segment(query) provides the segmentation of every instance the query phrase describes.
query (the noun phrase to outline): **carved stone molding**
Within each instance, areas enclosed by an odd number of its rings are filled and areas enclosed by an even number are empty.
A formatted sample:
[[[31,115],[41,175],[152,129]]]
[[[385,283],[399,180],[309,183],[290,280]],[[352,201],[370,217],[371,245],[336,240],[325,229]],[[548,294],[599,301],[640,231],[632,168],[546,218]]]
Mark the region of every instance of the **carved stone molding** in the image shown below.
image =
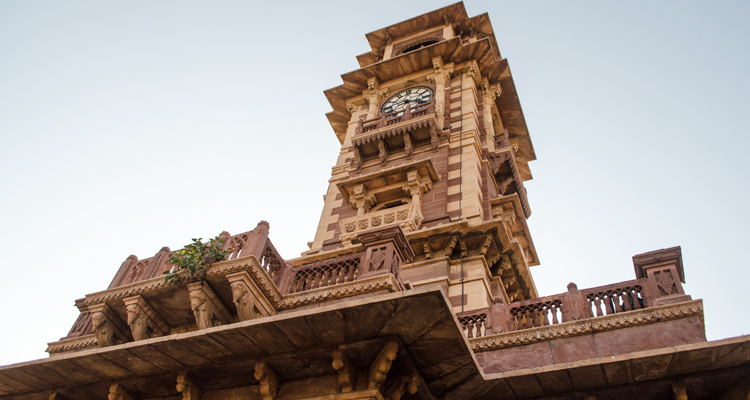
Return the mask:
[[[123,300],[127,310],[127,323],[131,330],[134,340],[141,340],[170,334],[170,328],[145,300],[140,296],[134,296]]]
[[[188,283],[187,288],[189,292],[190,304],[196,319],[197,324],[199,329],[204,329],[225,324],[231,323],[232,319],[231,315],[218,297],[207,283],[203,281],[189,284]]]
[[[260,383],[260,393],[264,400],[275,400],[279,384],[279,379],[275,372],[264,362],[259,362],[255,364],[254,376]]]
[[[108,399],[111,400],[132,400],[132,398],[124,389],[120,384],[115,383],[110,386],[109,390]]]
[[[107,304],[99,304],[99,305],[88,307],[92,314],[92,324],[94,333],[99,347],[105,347],[127,342],[129,338],[128,329],[123,321],[119,317]]]
[[[396,359],[398,348],[398,343],[394,340],[389,342],[383,347],[371,366],[368,381],[368,389],[377,389],[384,383],[393,361]]]
[[[689,317],[698,315],[703,321],[703,306],[701,300],[687,302],[658,307],[654,307],[581,320],[527,329],[478,338],[470,339],[470,343],[474,352],[481,352],[576,336],[640,325]]]
[[[182,393],[182,400],[200,400],[202,395],[202,391],[186,374],[182,374],[177,377],[177,381],[176,388],[178,392]]]
[[[337,371],[339,384],[343,393],[352,392],[356,378],[356,370],[346,354],[340,348],[333,351],[332,357],[333,359],[332,365]]]
[[[95,334],[91,334],[73,338],[60,340],[60,341],[48,343],[47,353],[53,354],[93,347],[97,347],[97,339]]]
[[[284,296],[280,304],[280,309],[288,309],[295,308],[300,306],[324,302],[336,299],[384,290],[391,292],[402,291],[401,287],[395,277],[391,274],[387,274],[340,284],[332,286],[309,290]]]
[[[258,286],[251,276],[248,272],[241,272],[225,276],[230,284],[233,297],[233,302],[237,310],[238,319],[242,321],[273,315],[276,313],[276,307],[273,303]]]

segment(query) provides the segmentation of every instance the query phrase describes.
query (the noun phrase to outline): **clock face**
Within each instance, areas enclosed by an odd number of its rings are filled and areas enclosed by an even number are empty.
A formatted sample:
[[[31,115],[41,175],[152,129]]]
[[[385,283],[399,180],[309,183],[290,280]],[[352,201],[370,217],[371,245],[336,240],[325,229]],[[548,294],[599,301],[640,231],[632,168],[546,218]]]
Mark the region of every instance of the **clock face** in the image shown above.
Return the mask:
[[[387,114],[399,113],[394,116],[399,116],[403,114],[403,112],[407,105],[411,105],[411,109],[414,110],[420,106],[430,102],[433,97],[433,93],[430,88],[423,86],[415,86],[398,92],[387,100],[383,105],[380,113]]]

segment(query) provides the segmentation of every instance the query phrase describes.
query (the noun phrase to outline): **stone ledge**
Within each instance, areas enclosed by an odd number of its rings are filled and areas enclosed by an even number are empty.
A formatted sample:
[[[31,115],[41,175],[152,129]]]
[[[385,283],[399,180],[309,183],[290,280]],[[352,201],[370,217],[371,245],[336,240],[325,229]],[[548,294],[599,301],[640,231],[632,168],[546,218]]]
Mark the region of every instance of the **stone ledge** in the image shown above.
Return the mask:
[[[664,321],[683,318],[698,315],[703,323],[703,307],[702,300],[696,300],[687,302],[672,304],[664,306],[648,308],[581,320],[510,332],[470,339],[470,343],[474,352],[481,352],[537,343],[557,339],[583,335]]]
[[[51,355],[58,353],[85,349],[95,347],[97,347],[97,342],[96,335],[92,334],[82,336],[60,340],[60,341],[48,343],[47,353]]]

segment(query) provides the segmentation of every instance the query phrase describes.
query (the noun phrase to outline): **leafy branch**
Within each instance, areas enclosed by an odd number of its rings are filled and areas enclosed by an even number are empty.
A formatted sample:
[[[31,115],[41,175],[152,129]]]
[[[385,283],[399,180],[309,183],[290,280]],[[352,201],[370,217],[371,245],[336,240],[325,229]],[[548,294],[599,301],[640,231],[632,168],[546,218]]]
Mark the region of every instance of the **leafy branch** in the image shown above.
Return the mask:
[[[187,271],[187,281],[193,281],[202,280],[205,276],[207,268],[214,263],[225,260],[229,252],[222,250],[221,247],[224,241],[217,236],[205,243],[201,242],[202,238],[192,239],[193,243],[187,245],[182,249],[174,253],[168,262],[174,266],[170,270],[163,273],[165,276],[165,283],[173,282],[177,282],[181,280],[180,271]]]

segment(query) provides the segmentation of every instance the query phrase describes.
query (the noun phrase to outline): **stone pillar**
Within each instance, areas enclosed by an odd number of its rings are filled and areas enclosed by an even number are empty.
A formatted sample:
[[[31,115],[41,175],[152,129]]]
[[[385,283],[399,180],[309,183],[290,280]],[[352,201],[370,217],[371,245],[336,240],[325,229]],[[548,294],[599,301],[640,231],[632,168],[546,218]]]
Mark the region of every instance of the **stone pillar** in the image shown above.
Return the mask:
[[[394,275],[400,283],[400,271],[402,262],[411,263],[415,256],[407,240],[404,235],[403,230],[399,227],[390,227],[384,229],[363,233],[359,235],[358,239],[363,245],[366,252],[363,261],[360,265],[358,278],[362,278],[390,273]]]
[[[633,261],[636,278],[645,278],[649,281],[647,282],[648,290],[654,301],[653,305],[657,306],[692,300],[691,296],[685,294],[681,283],[685,283],[684,273],[681,255],[681,248],[679,246],[670,248],[653,251],[633,256]]]
[[[568,291],[563,295],[562,306],[562,322],[566,322],[579,320],[591,317],[591,311],[586,309],[588,304],[582,292],[577,287],[576,283],[570,282],[567,287]]]

